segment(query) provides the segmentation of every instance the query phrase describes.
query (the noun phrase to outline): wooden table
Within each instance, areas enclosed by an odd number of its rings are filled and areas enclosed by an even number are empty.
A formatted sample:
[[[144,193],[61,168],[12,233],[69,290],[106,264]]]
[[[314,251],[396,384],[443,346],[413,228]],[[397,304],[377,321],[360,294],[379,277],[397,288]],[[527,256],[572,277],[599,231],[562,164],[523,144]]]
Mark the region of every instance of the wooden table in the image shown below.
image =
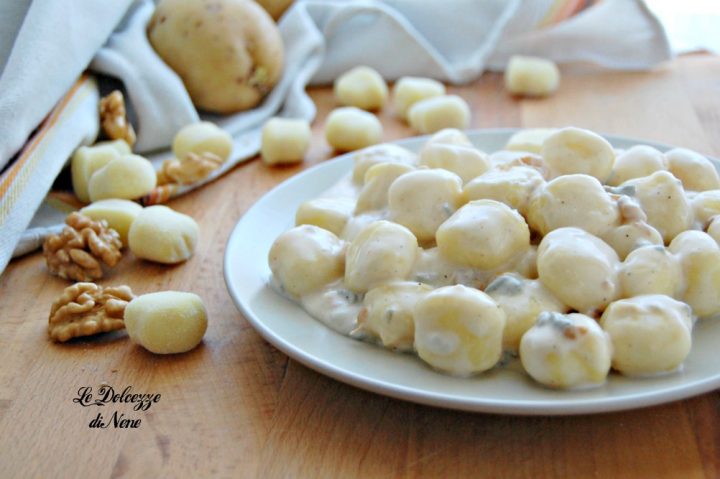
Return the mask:
[[[633,477],[720,477],[720,396],[717,391],[688,400],[640,410],[580,417],[516,417],[464,413],[421,406],[376,395],[336,382],[299,365],[262,340],[233,305],[225,287],[222,270],[224,247],[233,225],[264,192],[300,170],[332,156],[323,138],[323,121],[334,104],[330,88],[310,90],[319,108],[308,162],[301,167],[270,169],[259,161],[250,161],[209,186],[172,202],[172,207],[197,219],[203,235],[195,256],[187,263],[172,268],[141,262],[128,254],[103,284],[130,284],[136,293],[173,289],[200,293],[209,309],[210,325],[202,345],[188,354],[166,357],[153,355],[128,341],[123,334],[65,345],[52,344],[45,335],[50,304],[69,283],[47,274],[42,256],[36,253],[12,262],[0,278],[0,477],[313,477]],[[704,55],[685,57],[644,74],[566,69],[559,93],[546,100],[515,100],[504,94],[500,75],[487,74],[473,84],[450,89],[468,99],[473,111],[472,128],[576,125],[607,133],[631,136],[685,146],[720,158],[720,58]],[[145,412],[133,411],[131,405],[84,407],[72,401],[82,386],[96,387],[106,382],[119,391],[131,385],[134,392],[161,394],[161,400]],[[139,429],[88,428],[99,411],[107,420],[114,410],[142,421]],[[387,111],[380,114],[388,141],[413,134]]]

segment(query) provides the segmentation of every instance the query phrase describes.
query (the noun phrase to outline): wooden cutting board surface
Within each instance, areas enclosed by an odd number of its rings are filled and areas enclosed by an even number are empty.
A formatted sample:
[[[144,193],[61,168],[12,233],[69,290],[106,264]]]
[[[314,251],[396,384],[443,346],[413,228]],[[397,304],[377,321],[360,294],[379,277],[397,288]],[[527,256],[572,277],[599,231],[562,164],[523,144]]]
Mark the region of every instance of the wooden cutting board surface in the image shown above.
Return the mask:
[[[318,107],[309,159],[303,166],[271,169],[254,159],[214,183],[170,203],[172,207],[197,219],[203,235],[195,256],[185,264],[169,268],[126,257],[101,284],[129,284],[137,294],[169,289],[192,291],[202,296],[209,310],[210,324],[202,346],[184,355],[158,357],[132,344],[123,333],[59,346],[46,339],[47,316],[51,303],[69,283],[47,274],[42,256],[36,253],[12,262],[0,278],[0,477],[313,477],[654,477],[720,477],[720,396],[717,391],[684,401],[633,411],[578,417],[514,417],[464,413],[416,405],[365,392],[324,377],[291,360],[264,341],[234,307],[223,281],[222,265],[225,243],[234,224],[262,194],[302,169],[333,157],[323,137],[323,124],[334,103],[330,87],[309,90]],[[472,128],[579,126],[610,134],[630,136],[686,147],[720,158],[720,58],[708,55],[683,57],[649,72],[628,73],[586,69],[565,70],[560,91],[548,100],[516,100],[504,94],[501,75],[487,74],[472,84],[449,89],[465,97],[473,111]],[[81,388],[91,387],[96,395],[101,384],[110,384],[118,395],[129,385],[133,392],[162,395],[147,411],[133,411],[133,404],[119,403],[85,407],[73,400]],[[388,141],[413,135],[412,131],[392,117],[392,107],[380,114]],[[141,419],[138,428],[115,428],[111,421],[114,413],[117,419]],[[108,428],[89,428],[100,412]]]

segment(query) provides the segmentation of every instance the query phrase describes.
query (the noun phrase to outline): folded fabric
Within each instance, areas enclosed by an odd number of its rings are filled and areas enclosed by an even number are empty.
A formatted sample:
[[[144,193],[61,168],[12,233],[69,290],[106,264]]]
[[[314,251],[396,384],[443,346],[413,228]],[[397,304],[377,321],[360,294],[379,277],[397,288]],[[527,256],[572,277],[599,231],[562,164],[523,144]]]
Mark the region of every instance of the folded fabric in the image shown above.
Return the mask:
[[[40,244],[45,226],[59,224],[66,211],[53,213],[53,208],[42,208],[31,224],[32,213],[37,210],[57,173],[81,141],[92,142],[97,128],[97,107],[66,110],[76,92],[66,93],[85,69],[122,80],[138,135],[136,149],[157,164],[169,156],[167,150],[177,129],[202,117],[216,122],[233,135],[235,147],[230,161],[206,181],[210,181],[258,152],[261,126],[272,115],[313,119],[316,109],[304,90],[308,84],[326,84],[351,67],[362,63],[374,67],[389,81],[404,75],[422,75],[454,83],[470,82],[488,68],[501,69],[512,53],[536,54],[560,61],[591,61],[613,68],[644,69],[671,57],[663,29],[641,0],[606,0],[595,5],[591,0],[425,0],[349,1],[327,0],[298,0],[278,23],[286,49],[284,76],[270,94],[257,109],[223,117],[197,113],[179,77],[155,54],[144,33],[155,6],[151,0],[118,0],[114,2],[25,0],[0,5],[0,45],[12,45],[12,49],[0,49],[0,131],[0,168],[13,158],[54,105],[53,115],[64,118],[47,128],[63,128],[63,141],[30,152],[30,143],[0,179],[0,272],[20,241],[16,254],[23,253]],[[21,159],[31,157],[38,168],[28,173],[34,178],[21,186],[26,200],[21,206],[8,200],[8,192],[17,188],[18,175],[9,175]],[[162,201],[200,185],[160,189],[151,201]],[[96,99],[97,88],[91,79],[83,79],[81,88],[93,90]],[[36,133],[31,142],[43,143]],[[47,177],[41,182],[33,177],[39,175]],[[32,229],[22,238],[29,224]],[[20,28],[13,27],[23,18]]]

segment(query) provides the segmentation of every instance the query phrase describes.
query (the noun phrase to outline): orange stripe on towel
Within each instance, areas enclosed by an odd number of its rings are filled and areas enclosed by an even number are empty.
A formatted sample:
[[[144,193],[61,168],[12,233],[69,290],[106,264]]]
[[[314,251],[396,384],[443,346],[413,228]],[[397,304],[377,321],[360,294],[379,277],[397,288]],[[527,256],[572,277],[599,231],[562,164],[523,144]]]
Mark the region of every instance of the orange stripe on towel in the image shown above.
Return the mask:
[[[88,74],[83,74],[75,83],[73,86],[43,122],[37,132],[26,145],[17,159],[4,174],[0,182],[0,197],[4,196],[10,188],[14,180],[25,165],[32,156],[32,154],[45,137],[47,133],[57,122],[62,113],[75,94],[80,88],[89,78]]]

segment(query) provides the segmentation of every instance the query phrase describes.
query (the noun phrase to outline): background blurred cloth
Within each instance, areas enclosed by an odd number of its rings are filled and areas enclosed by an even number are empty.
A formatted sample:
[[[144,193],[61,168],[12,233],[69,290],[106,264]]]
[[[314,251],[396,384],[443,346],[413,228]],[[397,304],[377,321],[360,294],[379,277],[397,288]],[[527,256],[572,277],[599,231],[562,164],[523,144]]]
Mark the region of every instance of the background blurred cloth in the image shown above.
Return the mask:
[[[298,0],[279,22],[286,50],[285,71],[279,83],[257,109],[223,117],[202,114],[203,118],[216,122],[233,135],[236,145],[230,160],[209,181],[258,152],[261,126],[272,115],[313,119],[316,109],[304,90],[307,85],[329,83],[341,73],[360,63],[374,67],[389,81],[404,75],[428,76],[452,83],[468,83],[487,69],[502,69],[511,54],[522,53],[542,56],[560,62],[589,61],[611,68],[641,70],[671,57],[667,40],[659,22],[641,0],[428,0],[345,1],[333,0]],[[14,252],[24,253],[38,246],[49,226],[60,222],[65,213],[43,208],[35,215],[54,179],[77,145],[94,141],[97,130],[97,108],[67,106],[79,103],[78,93],[98,89],[90,77],[77,80],[85,69],[122,80],[138,137],[135,149],[157,164],[170,155],[166,150],[178,128],[200,119],[181,80],[154,52],[144,32],[155,6],[151,0],[100,2],[93,0],[17,0],[0,4],[0,169],[13,158],[21,159],[4,171],[0,180],[0,272]],[[60,143],[55,135],[30,136],[42,124],[39,131],[63,128]],[[164,190],[165,199],[199,185]],[[21,181],[17,179],[44,176],[43,181]]]

